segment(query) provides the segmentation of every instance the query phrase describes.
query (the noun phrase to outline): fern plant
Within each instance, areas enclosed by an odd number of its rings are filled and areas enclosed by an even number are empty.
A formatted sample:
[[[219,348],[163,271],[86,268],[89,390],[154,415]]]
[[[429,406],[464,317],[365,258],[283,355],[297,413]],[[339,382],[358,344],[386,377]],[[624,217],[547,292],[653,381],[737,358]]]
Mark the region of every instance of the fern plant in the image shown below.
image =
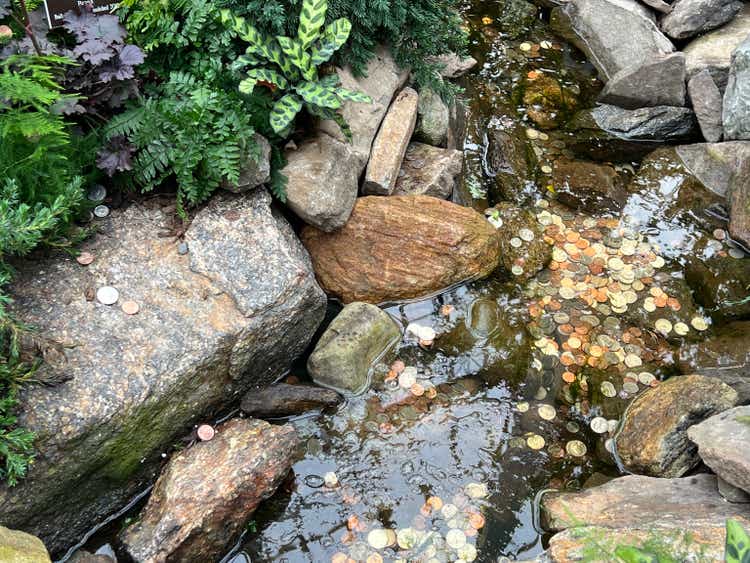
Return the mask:
[[[248,43],[245,54],[235,61],[235,67],[250,67],[239,86],[239,91],[251,95],[258,84],[270,87],[278,98],[269,115],[271,126],[275,133],[283,137],[288,136],[295,118],[304,106],[311,115],[336,121],[347,136],[352,137],[349,128],[338,110],[344,101],[363,103],[372,103],[371,97],[363,93],[342,88],[337,74],[319,77],[319,67],[329,61],[336,51],[345,44],[351,31],[351,22],[345,18],[338,19],[324,27],[328,7],[327,0],[303,0],[296,37],[277,36],[273,37],[262,33],[242,17],[235,16],[230,10],[222,10],[222,21],[229,24],[242,40]]]

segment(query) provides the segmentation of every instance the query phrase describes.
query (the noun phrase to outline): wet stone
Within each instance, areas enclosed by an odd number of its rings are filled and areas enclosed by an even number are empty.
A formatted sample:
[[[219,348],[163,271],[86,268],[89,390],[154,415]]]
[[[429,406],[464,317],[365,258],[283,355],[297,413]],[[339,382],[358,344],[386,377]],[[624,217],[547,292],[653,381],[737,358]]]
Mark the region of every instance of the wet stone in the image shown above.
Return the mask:
[[[657,387],[650,389],[638,397],[629,408],[621,431],[616,439],[618,453],[624,466],[630,471],[661,477],[679,477],[699,463],[697,449],[688,439],[687,428],[735,405],[738,397],[734,390],[717,379],[696,375],[672,377]]]
[[[660,20],[660,24],[662,31],[671,38],[680,40],[696,36],[721,26],[730,21],[741,11],[743,4],[740,0],[677,0],[672,5],[672,10]]]
[[[600,102],[614,105],[627,109],[634,109],[651,106],[684,106],[686,101],[685,72],[685,56],[681,52],[667,55],[657,56],[645,63],[623,69],[612,77],[607,83],[599,98]]]
[[[488,210],[489,217],[500,223],[498,230],[501,249],[501,267],[515,279],[521,281],[530,279],[546,266],[551,258],[552,252],[550,245],[544,241],[543,230],[531,212],[508,203],[502,203]]]
[[[705,140],[712,143],[719,142],[723,136],[722,113],[722,95],[709,71],[704,69],[693,76],[688,83],[688,89],[690,100],[695,112],[702,133]]]
[[[51,559],[42,541],[34,536],[19,530],[12,530],[0,525],[0,558],[4,561],[16,563],[50,563]]]
[[[624,180],[612,166],[585,161],[577,161],[561,159],[554,164],[553,183],[559,201],[572,208],[590,212],[598,212],[615,211],[621,208],[626,199],[626,192],[623,184]]]
[[[319,388],[307,385],[292,385],[280,383],[268,388],[250,391],[242,398],[241,409],[245,414],[258,418],[298,415],[313,410],[320,410],[338,403],[342,400],[341,396],[333,390]]]
[[[526,78],[523,84],[523,95],[522,100],[529,118],[539,127],[543,129],[553,129],[563,123],[577,109],[580,102],[579,92],[564,84],[559,78],[546,74],[542,74],[532,79]]]
[[[393,195],[424,195],[446,199],[450,197],[453,192],[458,177],[463,169],[463,152],[456,150],[444,149],[420,143],[410,143],[398,177]]]
[[[489,133],[489,144],[487,158],[488,173],[494,178],[494,188],[490,194],[492,201],[499,201],[506,200],[521,205],[528,203],[535,196],[530,194],[536,191],[534,185],[537,172],[536,160],[529,151],[524,131],[520,124],[512,122],[512,124],[501,130],[492,129]]]

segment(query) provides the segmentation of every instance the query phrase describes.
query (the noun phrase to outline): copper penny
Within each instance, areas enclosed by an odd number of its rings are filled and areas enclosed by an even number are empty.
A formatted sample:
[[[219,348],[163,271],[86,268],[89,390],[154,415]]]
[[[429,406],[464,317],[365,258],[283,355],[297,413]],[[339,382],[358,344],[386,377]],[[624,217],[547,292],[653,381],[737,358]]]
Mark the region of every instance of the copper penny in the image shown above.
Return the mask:
[[[124,301],[121,306],[123,312],[129,315],[134,315],[138,313],[141,307],[136,302],[132,301]]]
[[[199,426],[197,430],[197,435],[201,441],[210,441],[215,435],[215,431],[213,427],[207,424],[202,424],[204,425]]]
[[[82,252],[76,259],[79,264],[84,266],[89,265],[93,262],[95,258],[94,255],[88,252]]]

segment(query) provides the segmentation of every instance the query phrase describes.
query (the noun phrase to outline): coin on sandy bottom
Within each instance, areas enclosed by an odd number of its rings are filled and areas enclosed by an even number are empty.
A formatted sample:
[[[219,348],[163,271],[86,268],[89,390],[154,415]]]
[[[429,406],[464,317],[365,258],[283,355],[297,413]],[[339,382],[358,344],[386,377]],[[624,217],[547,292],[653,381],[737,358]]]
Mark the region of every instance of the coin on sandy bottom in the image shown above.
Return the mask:
[[[379,528],[374,530],[370,531],[367,537],[367,541],[370,546],[375,549],[383,549],[391,545],[389,535],[386,529]]]
[[[459,558],[459,561],[471,562],[476,560],[477,556],[477,550],[475,546],[467,542],[466,544],[457,549],[457,554]]]
[[[397,542],[399,547],[403,549],[411,549],[418,541],[418,535],[417,531],[412,528],[404,528],[397,531]]]
[[[545,445],[545,441],[543,437],[537,434],[533,434],[527,438],[526,442],[529,448],[533,450],[541,450]]]
[[[572,440],[566,443],[566,452],[570,455],[574,457],[582,457],[587,454],[587,450],[586,445],[582,442],[578,440]]]
[[[656,379],[653,373],[647,372],[642,372],[638,374],[638,380],[642,385],[650,386]]]
[[[684,336],[688,334],[689,332],[689,326],[683,322],[678,322],[674,324],[673,329],[676,334],[680,336]]]
[[[607,381],[602,382],[600,387],[602,395],[608,398],[614,398],[617,394],[616,389],[612,382]]]
[[[452,529],[446,534],[445,539],[447,545],[453,549],[459,549],[464,546],[467,542],[465,533],[461,530],[456,529]]]
[[[690,323],[694,329],[700,331],[704,331],[708,329],[708,323],[703,317],[697,316],[691,319]]]

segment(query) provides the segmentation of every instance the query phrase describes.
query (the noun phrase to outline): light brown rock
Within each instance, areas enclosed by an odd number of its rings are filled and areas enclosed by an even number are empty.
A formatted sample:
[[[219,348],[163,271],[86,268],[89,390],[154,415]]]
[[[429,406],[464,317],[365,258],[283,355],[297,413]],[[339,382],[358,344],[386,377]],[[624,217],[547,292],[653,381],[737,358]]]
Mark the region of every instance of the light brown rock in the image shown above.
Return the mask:
[[[450,150],[419,143],[411,143],[405,156],[393,195],[426,195],[445,199],[449,198],[463,169],[463,152],[458,150]]]
[[[730,216],[729,231],[732,238],[741,243],[750,250],[750,156],[741,159],[738,168],[735,172],[730,185],[730,196],[729,200],[730,208]]]
[[[416,124],[419,96],[417,92],[410,88],[405,88],[394,100],[381,126],[373,145],[366,171],[363,192],[369,195],[389,195],[393,192],[401,165]]]
[[[13,530],[0,526],[0,561],[7,563],[50,563],[51,559],[42,541],[35,537],[22,531]]]
[[[716,475],[701,474],[689,477],[670,479],[633,475],[616,478],[600,486],[577,492],[546,493],[542,499],[542,523],[548,531],[557,531],[584,526],[598,526],[615,529],[648,529],[655,526],[681,529],[699,525],[714,525],[723,527],[727,518],[750,519],[750,506],[725,502],[718,492]]]
[[[736,391],[717,379],[698,375],[672,377],[657,387],[647,390],[631,404],[626,414],[622,428],[616,439],[617,451],[625,467],[632,472],[663,477],[679,477],[700,462],[696,446],[688,440],[687,429],[713,415],[728,409],[736,404],[738,397]]]
[[[210,441],[198,443],[174,456],[164,469],[138,522],[123,532],[120,537],[124,550],[138,563],[218,561],[240,536],[247,520],[261,502],[273,493],[290,469],[298,440],[296,432],[291,425],[275,426],[253,419],[233,419],[217,429],[216,436]]]
[[[497,267],[499,258],[499,245],[495,229],[476,211],[428,196],[394,196],[389,198],[372,197],[359,198],[349,221],[339,232],[327,234],[309,226],[302,231],[302,240],[310,252],[317,278],[329,294],[347,303],[355,301],[374,303],[422,297],[463,281],[487,276]]]
[[[319,123],[319,130],[342,142],[349,143],[357,158],[357,177],[367,165],[374,139],[396,92],[404,86],[409,76],[409,70],[400,69],[393,59],[388,47],[380,46],[370,60],[362,76],[356,77],[350,67],[335,69],[341,80],[341,86],[348,89],[365,93],[374,101],[370,104],[345,102],[340,112],[349,125],[352,133],[352,141],[348,141],[335,122],[329,120]]]

